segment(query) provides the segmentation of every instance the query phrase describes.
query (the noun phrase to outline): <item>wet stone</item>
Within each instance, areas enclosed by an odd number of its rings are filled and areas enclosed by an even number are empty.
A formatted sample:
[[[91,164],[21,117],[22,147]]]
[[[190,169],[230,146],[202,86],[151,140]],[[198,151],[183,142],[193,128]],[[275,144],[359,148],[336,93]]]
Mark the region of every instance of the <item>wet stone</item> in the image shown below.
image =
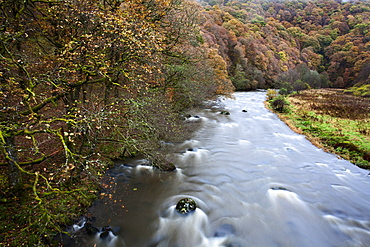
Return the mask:
[[[105,231],[100,234],[100,238],[103,239],[107,238],[109,235],[109,231]]]
[[[112,228],[109,226],[104,226],[102,229],[102,231],[112,231]]]
[[[173,163],[169,162],[165,162],[167,163],[163,163],[159,165],[153,165],[153,167],[158,169],[162,171],[172,171],[176,170],[176,166]]]
[[[272,187],[269,189],[273,190],[277,190],[290,191],[288,189],[284,187],[276,186],[277,187]]]
[[[99,231],[99,229],[91,224],[92,223],[87,223],[86,222],[85,227],[87,234],[91,235],[94,234],[98,233]]]
[[[195,210],[196,208],[196,204],[194,200],[190,198],[183,198],[177,203],[176,208],[177,211],[182,214],[187,214]]]
[[[226,111],[221,111],[220,114],[225,115],[230,115],[230,112]]]

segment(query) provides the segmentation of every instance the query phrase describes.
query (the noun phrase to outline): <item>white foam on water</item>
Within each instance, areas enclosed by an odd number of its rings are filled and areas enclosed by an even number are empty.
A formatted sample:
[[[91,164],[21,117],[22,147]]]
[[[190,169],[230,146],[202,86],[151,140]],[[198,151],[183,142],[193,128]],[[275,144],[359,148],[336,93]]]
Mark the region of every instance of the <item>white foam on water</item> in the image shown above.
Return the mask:
[[[299,197],[296,193],[284,189],[275,188],[277,189],[269,189],[267,194],[272,207],[266,212],[271,222],[269,228],[278,228],[270,232],[271,242],[261,246],[276,246],[271,243],[282,243],[282,245],[276,245],[279,246],[298,246],[303,247],[320,246],[352,246],[338,244],[348,239],[332,228],[328,227],[319,210],[309,203],[306,202]]]
[[[72,230],[75,232],[79,231],[81,229],[85,226],[86,222],[86,219],[81,219],[81,220],[72,226]]]
[[[237,123],[220,123],[221,128],[222,127],[225,127],[230,128],[237,127],[240,125]]]
[[[324,167],[328,167],[328,165],[324,163],[316,162],[315,163],[316,165]]]
[[[183,215],[177,212],[174,205],[169,208],[165,211],[165,216],[160,218],[159,227],[156,236],[159,243],[155,246],[160,247],[171,247],[175,246],[190,247],[218,247],[222,246],[226,239],[226,237],[213,237],[207,238],[207,232],[209,227],[209,223],[207,215],[199,208],[189,214]]]
[[[241,144],[251,144],[251,142],[247,140],[238,140],[238,143]]]
[[[189,145],[189,144],[193,145],[199,143],[199,141],[197,140],[192,139],[184,141],[183,145]]]
[[[346,193],[354,193],[356,192],[352,189],[346,186],[334,184],[331,185],[331,186],[338,191],[340,191]]]
[[[289,139],[294,139],[296,140],[301,139],[305,139],[305,136],[296,134],[295,133],[291,134],[275,133],[272,134],[275,135],[277,137],[279,137]]]
[[[209,150],[199,148],[192,151],[187,151],[181,155],[183,160],[192,159],[201,159],[210,154]]]
[[[137,170],[153,170],[153,167],[148,165],[140,165],[136,166]]]
[[[251,118],[255,119],[260,120],[269,120],[269,117],[265,116],[254,116]]]
[[[179,149],[185,149],[192,148],[194,149],[199,147],[200,143],[198,140],[190,139],[191,140],[187,140],[182,143],[179,147]]]
[[[135,167],[135,172],[139,174],[144,173],[142,172],[146,173],[149,173],[153,174],[154,171],[154,167],[153,166],[145,165],[139,165]]]
[[[351,240],[347,240],[348,244],[348,246],[359,247],[368,247],[370,242],[370,222],[368,221],[352,219],[344,219],[331,215],[324,215],[323,218],[329,222],[331,224],[336,227],[342,232],[346,234],[350,239]]]
[[[347,176],[345,174],[337,173],[334,175],[340,179],[344,178]]]
[[[269,189],[268,191],[268,195],[272,203],[275,205],[279,204],[281,200],[287,201],[295,206],[306,207],[306,203],[301,200],[296,193],[283,189]]]
[[[85,242],[83,243],[85,244],[79,243],[80,245],[78,246],[86,246],[99,247],[127,247],[124,241],[121,237],[114,234],[110,231],[108,231],[108,235],[103,238],[100,237],[100,236],[103,232],[104,231],[99,231],[101,232],[96,233],[91,239]]]
[[[197,116],[192,116],[190,117],[185,119],[185,121],[191,122],[196,121],[200,121],[209,120],[205,117]]]

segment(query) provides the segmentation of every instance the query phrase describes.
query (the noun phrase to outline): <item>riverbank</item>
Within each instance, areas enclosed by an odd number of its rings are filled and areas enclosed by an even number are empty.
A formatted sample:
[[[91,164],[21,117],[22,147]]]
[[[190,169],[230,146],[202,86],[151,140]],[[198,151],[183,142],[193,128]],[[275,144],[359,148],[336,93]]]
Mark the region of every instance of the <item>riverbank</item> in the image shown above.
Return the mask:
[[[341,157],[350,161],[361,168],[370,169],[370,99],[347,94],[341,90],[335,89],[317,89],[313,90],[306,90],[296,94],[292,94],[285,98],[288,104],[282,112],[277,112],[280,118],[290,126],[296,132],[306,135],[309,140],[315,145],[329,152],[335,153]]]
[[[106,171],[114,166],[114,161],[132,156],[141,156],[157,169],[167,171],[172,170],[173,166],[162,153],[163,145],[153,133],[150,139],[143,141],[140,148],[148,152],[126,154],[124,151],[119,157],[119,148],[113,149],[108,153],[112,156],[98,156],[92,160],[87,160],[83,170],[73,168],[69,169],[62,169],[65,162],[61,155],[56,155],[40,164],[33,165],[32,169],[45,172],[45,175],[40,172],[38,180],[34,182],[34,176],[23,176],[24,186],[18,191],[7,190],[7,173],[6,166],[0,167],[0,221],[2,226],[0,230],[0,246],[23,246],[26,242],[26,246],[61,246],[60,242],[63,237],[70,229],[73,224],[80,220],[82,216],[89,218],[88,210],[96,199],[100,198],[103,194],[107,196],[110,194],[98,193],[110,188],[112,184],[106,183],[105,178]],[[166,139],[176,142],[184,142],[199,126],[195,121],[187,121],[187,119],[199,119],[190,115],[183,116],[178,113],[172,113],[174,120],[165,126],[171,125],[172,129],[162,133],[162,137],[167,133],[172,135]],[[159,116],[163,119],[169,118],[169,114]],[[43,179],[47,174],[51,178],[47,180]],[[197,111],[195,105],[192,111]],[[110,148],[106,144],[104,148]]]

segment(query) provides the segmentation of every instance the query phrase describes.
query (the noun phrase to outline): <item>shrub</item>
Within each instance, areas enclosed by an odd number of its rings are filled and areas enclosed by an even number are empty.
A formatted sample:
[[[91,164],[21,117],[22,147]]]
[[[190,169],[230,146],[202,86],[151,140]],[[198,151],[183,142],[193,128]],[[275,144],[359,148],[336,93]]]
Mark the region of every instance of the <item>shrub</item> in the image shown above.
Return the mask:
[[[276,91],[278,90],[271,89],[268,89],[267,92],[266,96],[269,101],[278,96],[280,94]]]
[[[293,87],[290,83],[286,82],[282,84],[279,91],[279,94],[283,95],[287,95],[291,93],[292,93],[293,89]]]
[[[369,97],[370,97],[370,86],[368,83],[367,85],[363,85],[358,87],[355,86],[350,88],[346,90],[344,92],[351,93],[356,96]]]
[[[287,100],[286,100],[284,96],[281,95],[276,97],[271,100],[270,101],[270,105],[272,109],[278,112],[285,112],[287,111],[287,107],[289,104]]]

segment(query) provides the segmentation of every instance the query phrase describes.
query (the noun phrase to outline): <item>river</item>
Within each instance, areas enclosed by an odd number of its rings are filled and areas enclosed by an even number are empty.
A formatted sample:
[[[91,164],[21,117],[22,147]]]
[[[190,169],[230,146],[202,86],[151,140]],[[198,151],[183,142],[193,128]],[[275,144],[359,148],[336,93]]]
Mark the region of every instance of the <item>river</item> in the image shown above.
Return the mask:
[[[234,93],[235,99],[222,99],[218,105],[198,111],[195,116],[188,119],[188,124],[197,123],[202,125],[192,138],[182,143],[164,143],[166,152],[172,152],[177,171],[171,172],[162,172],[140,164],[146,162],[137,158],[120,163],[109,171],[105,182],[108,188],[90,210],[96,227],[111,226],[114,232],[103,238],[98,234],[87,235],[83,230],[76,231],[76,242],[74,246],[107,246],[144,247],[148,246],[173,247],[214,247],[218,246],[233,247],[287,247],[293,246],[306,247],[336,246],[341,247],[370,246],[370,180],[369,171],[361,169],[347,161],[325,152],[311,144],[305,137],[294,132],[274,114],[264,107],[265,91]],[[198,207],[193,213],[182,215],[175,211],[175,205],[181,199],[186,197],[194,199]],[[219,114],[221,110],[229,111],[230,115]],[[80,227],[74,225],[75,231]]]

